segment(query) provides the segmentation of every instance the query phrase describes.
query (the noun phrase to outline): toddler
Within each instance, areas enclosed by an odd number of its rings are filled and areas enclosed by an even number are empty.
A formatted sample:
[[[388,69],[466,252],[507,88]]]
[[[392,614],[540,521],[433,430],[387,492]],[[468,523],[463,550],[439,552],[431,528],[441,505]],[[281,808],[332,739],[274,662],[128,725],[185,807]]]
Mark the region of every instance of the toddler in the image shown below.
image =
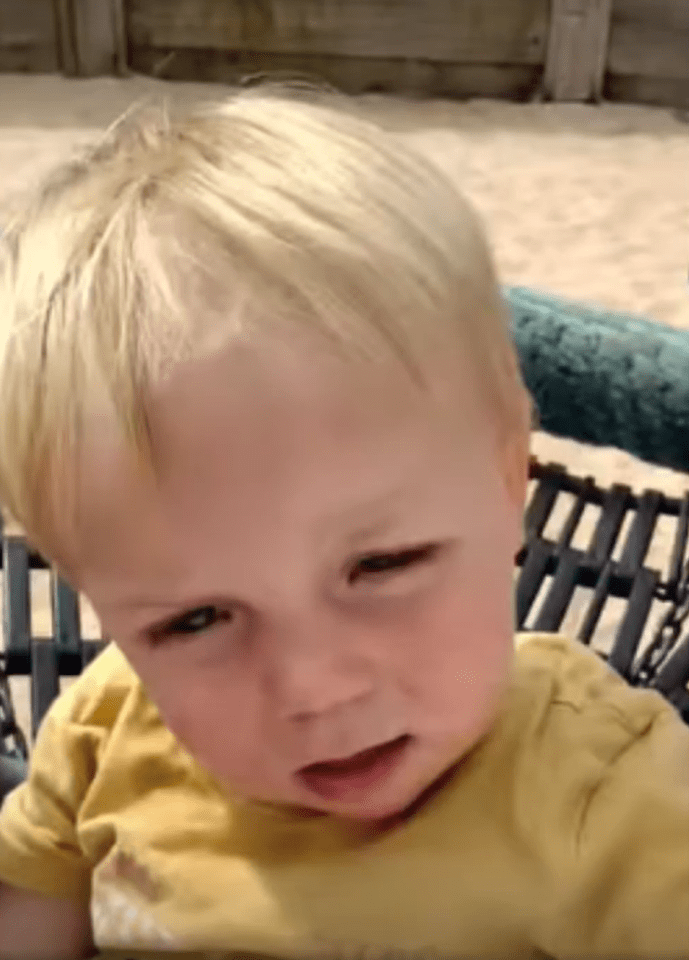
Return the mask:
[[[38,547],[92,603],[112,644],[56,702],[39,731],[27,781],[8,796],[0,814],[0,956],[80,959],[105,950],[124,957],[261,955],[282,960],[402,957],[681,957],[689,951],[689,731],[659,694],[629,687],[590,651],[557,636],[514,636],[512,592],[526,488],[530,405],[513,351],[506,312],[482,228],[452,184],[397,139],[365,121],[344,99],[302,96],[270,87],[245,91],[181,119],[146,113],[122,123],[91,154],[61,170],[8,226],[0,271],[0,499]]]

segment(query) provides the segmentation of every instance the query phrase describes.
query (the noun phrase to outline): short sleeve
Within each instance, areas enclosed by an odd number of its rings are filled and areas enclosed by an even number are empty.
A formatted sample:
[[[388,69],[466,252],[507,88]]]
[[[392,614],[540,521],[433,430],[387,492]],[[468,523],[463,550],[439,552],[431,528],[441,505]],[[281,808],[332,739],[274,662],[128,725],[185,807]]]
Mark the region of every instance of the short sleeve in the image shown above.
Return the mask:
[[[567,856],[559,862],[560,894],[539,948],[553,957],[686,957],[689,951],[689,729],[663,697],[650,691],[633,689],[619,679],[608,677],[602,684],[609,696],[568,705],[572,724],[579,729],[580,757],[589,756],[577,766],[581,775],[560,783],[570,812],[577,808],[568,828]]]
[[[77,815],[93,775],[94,763],[93,744],[85,729],[65,715],[64,701],[58,700],[40,728],[32,754],[27,780],[7,795],[0,811],[0,881],[12,886],[39,893],[77,899],[89,898],[90,868],[79,846],[77,830]]]

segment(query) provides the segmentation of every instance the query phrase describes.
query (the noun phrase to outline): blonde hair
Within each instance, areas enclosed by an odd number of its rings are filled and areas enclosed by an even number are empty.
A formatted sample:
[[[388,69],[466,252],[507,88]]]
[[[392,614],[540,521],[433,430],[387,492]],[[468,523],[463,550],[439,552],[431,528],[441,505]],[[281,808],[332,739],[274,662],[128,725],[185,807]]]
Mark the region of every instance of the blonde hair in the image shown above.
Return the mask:
[[[126,438],[142,453],[149,453],[145,400],[152,384],[206,343],[210,316],[216,342],[258,331],[317,334],[352,361],[397,358],[421,383],[427,354],[456,344],[469,345],[503,429],[525,427],[525,395],[489,250],[475,215],[447,178],[398,139],[362,118],[344,96],[296,96],[292,91],[265,87],[236,93],[220,104],[201,106],[185,118],[171,119],[165,109],[142,111],[121,121],[92,151],[58,170],[7,228],[0,263],[0,501],[38,544],[51,521],[50,490],[59,471],[73,461],[85,418],[97,397],[106,397]]]

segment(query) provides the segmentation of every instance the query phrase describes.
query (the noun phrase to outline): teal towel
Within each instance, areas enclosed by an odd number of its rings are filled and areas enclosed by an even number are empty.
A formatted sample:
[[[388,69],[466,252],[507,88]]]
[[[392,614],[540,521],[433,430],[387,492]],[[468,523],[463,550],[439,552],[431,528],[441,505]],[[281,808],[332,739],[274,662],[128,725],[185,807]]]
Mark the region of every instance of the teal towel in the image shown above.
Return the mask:
[[[525,381],[535,400],[543,431],[596,445],[608,445],[623,449],[646,461],[682,471],[689,469],[689,332],[677,330],[634,315],[603,310],[542,292],[518,287],[507,289],[506,296],[514,317],[514,334]]]

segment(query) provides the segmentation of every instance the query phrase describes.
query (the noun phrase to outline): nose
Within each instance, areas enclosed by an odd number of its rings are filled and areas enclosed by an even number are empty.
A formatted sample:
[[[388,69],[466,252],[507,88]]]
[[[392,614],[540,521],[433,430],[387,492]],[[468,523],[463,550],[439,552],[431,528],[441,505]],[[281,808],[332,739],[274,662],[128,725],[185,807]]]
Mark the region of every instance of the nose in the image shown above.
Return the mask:
[[[302,630],[297,640],[288,638],[284,633],[273,641],[274,647],[271,658],[270,679],[271,691],[281,719],[296,722],[302,722],[343,708],[368,698],[374,689],[373,667],[364,654],[352,650],[339,632],[335,633],[323,625],[317,636],[309,636]]]

